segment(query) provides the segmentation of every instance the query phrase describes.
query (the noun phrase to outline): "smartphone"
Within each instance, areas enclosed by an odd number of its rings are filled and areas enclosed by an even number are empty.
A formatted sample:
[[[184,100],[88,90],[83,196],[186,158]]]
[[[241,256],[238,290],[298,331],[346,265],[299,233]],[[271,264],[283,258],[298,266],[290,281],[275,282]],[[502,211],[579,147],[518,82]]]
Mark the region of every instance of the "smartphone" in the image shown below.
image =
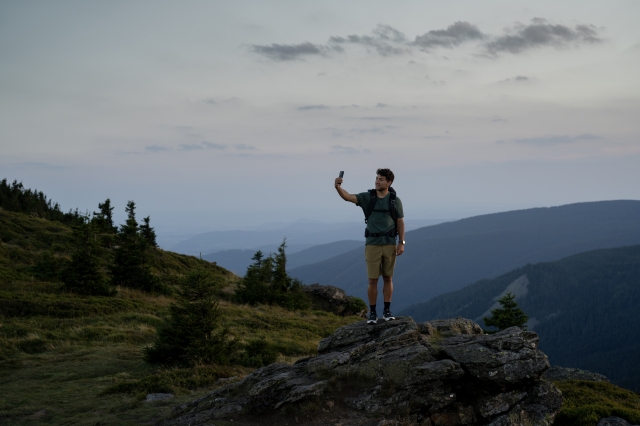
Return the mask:
[[[339,176],[339,178],[343,178],[344,174],[344,171],[340,171]]]

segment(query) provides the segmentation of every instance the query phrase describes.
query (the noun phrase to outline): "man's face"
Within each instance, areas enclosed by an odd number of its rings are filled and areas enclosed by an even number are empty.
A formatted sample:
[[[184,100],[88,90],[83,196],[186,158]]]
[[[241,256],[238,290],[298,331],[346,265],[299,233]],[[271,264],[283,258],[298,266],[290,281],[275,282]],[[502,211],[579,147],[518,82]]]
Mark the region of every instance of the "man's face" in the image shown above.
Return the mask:
[[[386,176],[376,175],[375,187],[377,191],[381,191],[388,190],[388,189],[391,184],[391,182],[387,181]]]

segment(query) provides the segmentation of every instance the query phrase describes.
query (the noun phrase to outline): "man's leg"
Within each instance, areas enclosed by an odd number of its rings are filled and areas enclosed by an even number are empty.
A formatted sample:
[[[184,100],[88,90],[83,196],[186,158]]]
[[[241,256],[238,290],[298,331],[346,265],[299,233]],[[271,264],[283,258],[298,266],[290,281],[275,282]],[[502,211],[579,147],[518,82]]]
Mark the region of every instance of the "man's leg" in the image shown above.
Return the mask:
[[[383,276],[383,280],[384,284],[383,289],[384,302],[389,304],[392,300],[393,291],[393,287],[392,276]],[[377,294],[377,284],[376,286],[376,296]],[[370,282],[370,287],[368,288],[371,288],[371,279]]]
[[[376,305],[377,301],[378,290],[377,286],[378,280],[376,277],[375,279],[369,278],[368,293],[369,304],[372,306]],[[386,300],[386,295],[385,297],[385,302]],[[386,284],[385,287],[386,289]]]

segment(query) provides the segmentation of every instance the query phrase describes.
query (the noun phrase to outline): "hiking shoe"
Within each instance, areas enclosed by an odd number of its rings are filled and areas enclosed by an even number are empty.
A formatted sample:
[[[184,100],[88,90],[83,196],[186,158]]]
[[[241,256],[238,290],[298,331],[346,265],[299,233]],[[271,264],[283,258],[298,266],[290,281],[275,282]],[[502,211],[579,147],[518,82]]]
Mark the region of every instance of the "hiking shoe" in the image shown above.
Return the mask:
[[[391,313],[389,309],[385,309],[383,312],[383,319],[386,321],[395,320],[395,318]]]
[[[369,316],[369,319],[367,320],[367,324],[376,324],[378,320],[378,318],[376,312],[371,312]]]

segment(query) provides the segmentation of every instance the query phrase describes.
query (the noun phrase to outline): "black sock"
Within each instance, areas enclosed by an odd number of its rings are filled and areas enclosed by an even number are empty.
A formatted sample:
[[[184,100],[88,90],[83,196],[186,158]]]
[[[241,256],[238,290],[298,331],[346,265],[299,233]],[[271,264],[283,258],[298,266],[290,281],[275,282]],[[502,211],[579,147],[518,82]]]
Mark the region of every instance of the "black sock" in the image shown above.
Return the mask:
[[[384,308],[385,310],[389,310],[390,308],[390,303],[392,302],[384,302]]]
[[[375,313],[376,311],[376,305],[374,304],[375,305],[370,305],[370,311],[371,313]]]

